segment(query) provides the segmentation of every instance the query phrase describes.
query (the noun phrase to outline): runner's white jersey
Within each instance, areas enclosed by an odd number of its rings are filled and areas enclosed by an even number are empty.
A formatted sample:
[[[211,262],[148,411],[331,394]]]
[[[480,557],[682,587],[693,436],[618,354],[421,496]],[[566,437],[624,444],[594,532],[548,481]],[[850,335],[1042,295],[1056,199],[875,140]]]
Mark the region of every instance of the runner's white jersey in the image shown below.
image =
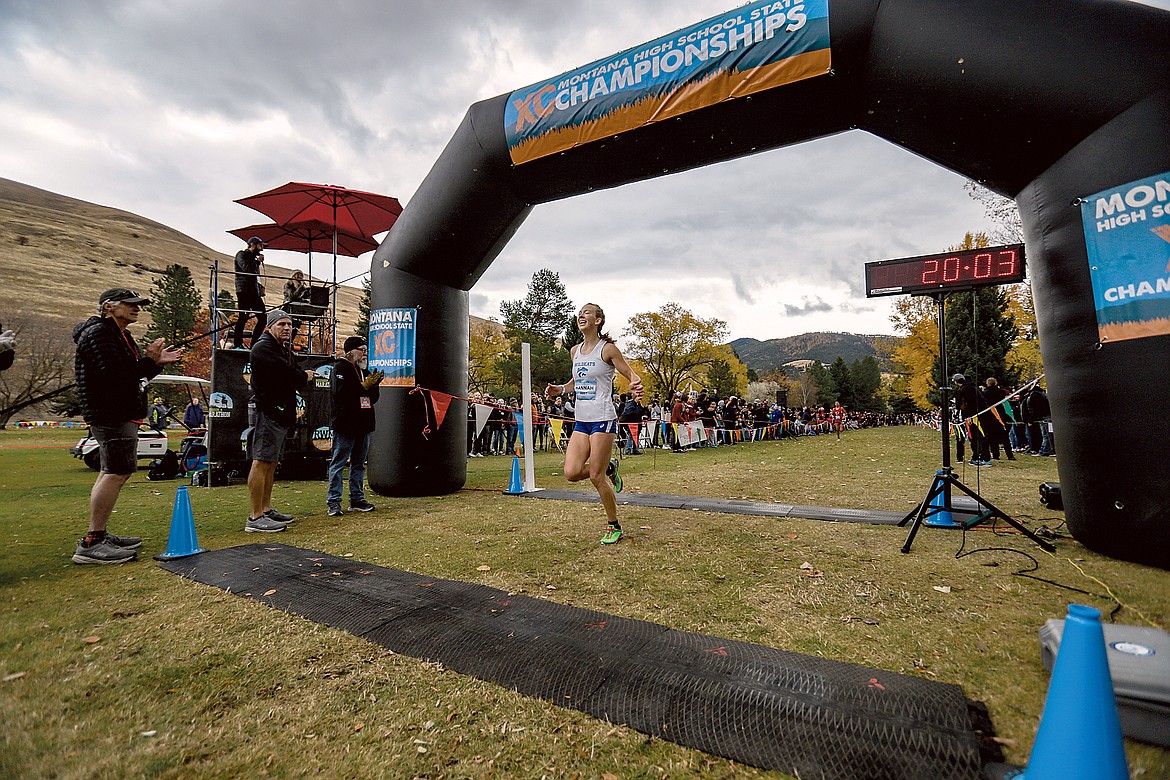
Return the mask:
[[[590,353],[581,354],[584,344],[576,346],[577,353],[573,361],[573,379],[575,395],[574,415],[576,420],[584,422],[598,422],[616,419],[617,415],[612,399],[613,382],[616,371],[614,366],[603,360],[602,354],[606,341],[602,338]]]

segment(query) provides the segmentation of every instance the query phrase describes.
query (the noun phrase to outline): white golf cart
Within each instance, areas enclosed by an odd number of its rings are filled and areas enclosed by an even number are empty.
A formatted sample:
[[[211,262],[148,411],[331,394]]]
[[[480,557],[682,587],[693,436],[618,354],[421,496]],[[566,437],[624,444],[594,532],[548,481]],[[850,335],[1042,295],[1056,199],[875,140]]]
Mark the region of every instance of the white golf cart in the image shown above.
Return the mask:
[[[147,426],[139,428],[137,458],[154,460],[162,458],[168,450],[168,439],[165,433],[156,430]],[[198,388],[204,408],[207,409],[207,397],[210,384],[208,380],[189,376],[160,374],[150,380],[150,384],[170,384],[187,386],[189,397],[195,398],[194,390]],[[100,470],[100,458],[98,442],[88,434],[68,450],[73,456],[82,460],[91,469],[95,471]],[[203,444],[205,429],[188,430],[181,444],[180,453],[184,452],[194,443]]]

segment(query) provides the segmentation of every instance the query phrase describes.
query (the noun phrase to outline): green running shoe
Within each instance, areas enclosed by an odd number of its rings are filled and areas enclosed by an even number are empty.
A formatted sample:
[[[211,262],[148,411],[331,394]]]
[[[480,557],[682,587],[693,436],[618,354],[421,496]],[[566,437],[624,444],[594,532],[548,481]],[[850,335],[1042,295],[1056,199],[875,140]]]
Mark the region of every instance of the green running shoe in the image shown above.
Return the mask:
[[[623,537],[623,532],[620,526],[612,525],[613,524],[607,526],[606,530],[601,540],[601,544],[613,544],[619,541]]]
[[[623,485],[623,481],[619,472],[619,462],[615,459],[611,459],[607,469],[606,474],[613,484],[615,493],[622,493]]]

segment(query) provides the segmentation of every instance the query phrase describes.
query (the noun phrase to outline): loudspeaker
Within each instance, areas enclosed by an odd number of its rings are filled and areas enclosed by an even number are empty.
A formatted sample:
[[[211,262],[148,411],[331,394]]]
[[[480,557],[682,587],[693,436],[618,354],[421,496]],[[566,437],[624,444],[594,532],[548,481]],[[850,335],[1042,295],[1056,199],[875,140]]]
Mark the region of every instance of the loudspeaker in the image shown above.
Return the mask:
[[[785,388],[785,390],[777,390],[775,393],[776,405],[783,407],[787,407],[788,405],[787,400],[788,392]]]
[[[310,288],[310,292],[309,303],[313,306],[323,309],[328,307],[330,303],[330,288],[326,286],[315,286]]]
[[[1060,485],[1056,482],[1044,482],[1039,485],[1040,503],[1051,509],[1058,510],[1063,510]]]

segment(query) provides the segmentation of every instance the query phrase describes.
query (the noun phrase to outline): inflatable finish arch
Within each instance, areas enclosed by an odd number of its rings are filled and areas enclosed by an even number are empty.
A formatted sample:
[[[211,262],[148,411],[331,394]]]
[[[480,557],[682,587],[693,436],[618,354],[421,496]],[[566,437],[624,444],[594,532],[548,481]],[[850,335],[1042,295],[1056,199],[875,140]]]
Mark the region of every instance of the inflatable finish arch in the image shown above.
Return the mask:
[[[536,204],[696,167],[852,129],[866,130],[1017,200],[1022,215],[1060,457],[1059,470],[1069,529],[1083,544],[1111,556],[1170,569],[1170,334],[1099,344],[1096,310],[1078,198],[1170,171],[1170,13],[1121,0],[1053,0],[1043,3],[994,0],[827,0],[827,13],[812,19],[826,0],[759,1],[673,34],[706,29],[711,52],[731,34],[740,45],[766,32],[754,18],[781,15],[766,31],[781,39],[797,27],[809,38],[796,62],[804,71],[758,90],[732,88],[717,102],[695,106],[677,93],[651,117],[593,138],[579,134],[562,147],[523,153],[510,134],[525,120],[539,121],[570,103],[572,86],[578,99],[593,98],[579,83],[553,79],[537,94],[522,90],[472,104],[455,134],[372,261],[372,308],[417,307],[418,385],[466,397],[469,291]],[[373,490],[386,495],[436,495],[457,490],[465,482],[465,402],[452,403],[444,426],[423,438],[424,412],[420,394],[383,392],[368,475]],[[682,61],[674,54],[656,61],[653,77]],[[648,49],[636,47],[625,53],[635,69]]]

